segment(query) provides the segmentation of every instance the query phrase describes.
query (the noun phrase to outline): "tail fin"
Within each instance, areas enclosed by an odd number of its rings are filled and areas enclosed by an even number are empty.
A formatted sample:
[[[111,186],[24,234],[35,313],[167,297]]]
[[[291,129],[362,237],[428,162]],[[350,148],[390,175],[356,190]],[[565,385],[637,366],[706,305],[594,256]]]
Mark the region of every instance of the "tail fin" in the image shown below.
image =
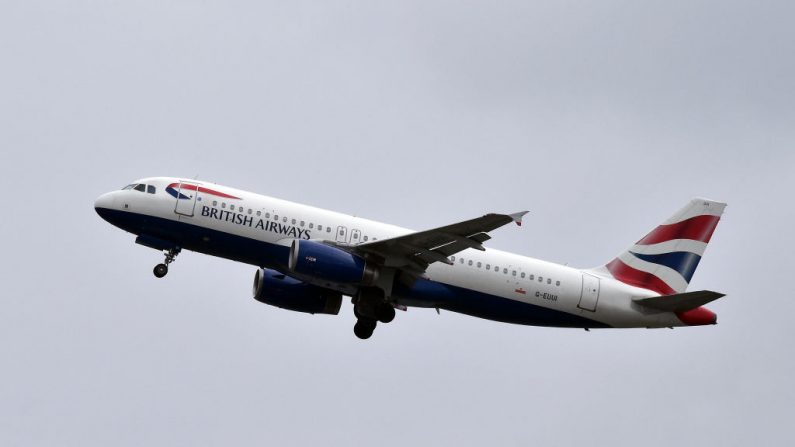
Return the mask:
[[[662,295],[669,295],[685,292],[725,208],[726,204],[705,199],[697,198],[692,200],[663,224],[657,227],[626,251],[598,270],[611,275],[616,279],[630,285],[652,290]]]

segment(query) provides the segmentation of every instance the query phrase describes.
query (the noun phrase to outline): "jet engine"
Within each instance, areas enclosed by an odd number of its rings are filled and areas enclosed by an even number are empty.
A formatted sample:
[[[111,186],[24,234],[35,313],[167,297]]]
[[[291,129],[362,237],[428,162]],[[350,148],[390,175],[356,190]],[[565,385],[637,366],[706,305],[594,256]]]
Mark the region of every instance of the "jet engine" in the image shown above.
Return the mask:
[[[342,284],[372,285],[377,277],[377,270],[360,257],[341,249],[318,242],[307,240],[295,240],[292,244],[289,259],[289,266],[290,270],[299,274],[325,281]]]
[[[253,289],[254,298],[260,302],[289,310],[313,314],[318,313],[335,315],[339,313],[342,300],[342,293],[308,284],[270,269],[258,269],[255,275]]]

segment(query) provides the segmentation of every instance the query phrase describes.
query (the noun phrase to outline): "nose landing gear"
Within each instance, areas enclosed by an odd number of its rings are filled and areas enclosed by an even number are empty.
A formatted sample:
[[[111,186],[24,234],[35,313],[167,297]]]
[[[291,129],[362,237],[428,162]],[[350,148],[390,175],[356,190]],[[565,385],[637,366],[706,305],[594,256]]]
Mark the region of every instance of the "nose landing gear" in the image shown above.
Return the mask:
[[[168,265],[173,262],[182,249],[178,247],[165,251],[165,259],[164,263],[159,264],[154,267],[153,272],[154,276],[158,278],[164,277],[168,272]]]

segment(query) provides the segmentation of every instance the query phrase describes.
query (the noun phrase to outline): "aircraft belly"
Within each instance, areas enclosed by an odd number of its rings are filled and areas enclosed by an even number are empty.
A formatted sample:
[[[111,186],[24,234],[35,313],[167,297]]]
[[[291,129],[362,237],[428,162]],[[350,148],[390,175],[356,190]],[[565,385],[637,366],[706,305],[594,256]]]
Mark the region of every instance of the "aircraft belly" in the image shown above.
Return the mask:
[[[562,311],[548,308],[471,289],[455,286],[425,279],[418,279],[410,287],[401,283],[397,284],[392,294],[401,301],[426,303],[423,307],[437,307],[455,312],[497,321],[517,324],[542,326],[590,328],[611,327],[606,324],[598,321]]]

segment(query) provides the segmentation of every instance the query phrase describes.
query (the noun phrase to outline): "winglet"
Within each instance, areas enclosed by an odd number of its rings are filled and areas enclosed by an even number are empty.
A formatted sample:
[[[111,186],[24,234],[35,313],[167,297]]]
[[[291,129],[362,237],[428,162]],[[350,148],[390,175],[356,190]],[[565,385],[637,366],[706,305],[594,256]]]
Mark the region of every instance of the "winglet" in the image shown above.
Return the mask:
[[[519,226],[523,225],[522,224],[522,220],[523,216],[530,212],[528,211],[524,211],[515,213],[507,215],[512,218],[515,223]]]

